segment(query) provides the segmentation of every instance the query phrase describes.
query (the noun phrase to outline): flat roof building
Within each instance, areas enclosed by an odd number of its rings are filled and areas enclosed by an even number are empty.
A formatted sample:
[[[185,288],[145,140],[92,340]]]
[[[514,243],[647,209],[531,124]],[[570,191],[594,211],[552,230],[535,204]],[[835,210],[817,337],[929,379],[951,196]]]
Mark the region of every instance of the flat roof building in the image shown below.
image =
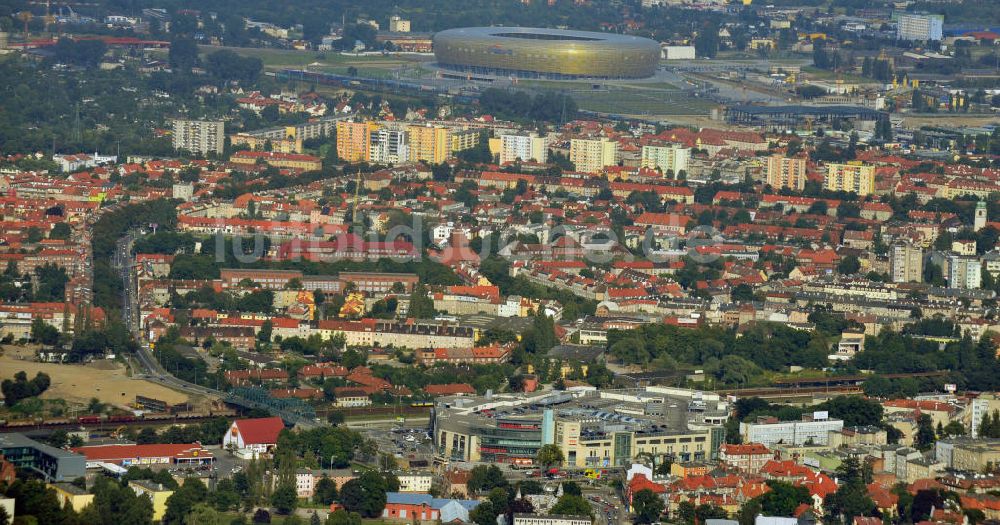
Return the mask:
[[[655,386],[640,390],[601,390],[582,388],[570,391],[529,394],[495,394],[491,397],[469,396],[439,398],[435,408],[433,426],[434,442],[441,457],[460,461],[532,465],[538,449],[547,444],[560,446],[565,458],[564,465],[572,467],[606,467],[628,465],[638,456],[648,454],[683,461],[700,461],[717,458],[718,450],[724,440],[722,425],[726,418],[725,404],[715,396],[712,400],[696,399],[691,391],[668,391]]]
[[[801,421],[763,421],[755,423],[740,423],[740,430],[745,442],[760,443],[769,447],[777,444],[794,445],[827,445],[829,440],[829,432],[842,430],[844,425],[843,420],[827,419],[822,415],[811,419],[805,418]]]
[[[190,465],[211,464],[214,460],[213,454],[197,443],[188,444],[145,444],[141,445],[119,444],[88,446],[74,448],[73,451],[86,457],[87,462],[99,462],[110,463],[124,466],[145,465],[168,465],[175,464]]]
[[[48,481],[62,482],[70,481],[86,474],[86,459],[82,455],[56,448],[33,440],[21,434],[15,433],[0,434],[0,454],[17,468],[35,472]]]

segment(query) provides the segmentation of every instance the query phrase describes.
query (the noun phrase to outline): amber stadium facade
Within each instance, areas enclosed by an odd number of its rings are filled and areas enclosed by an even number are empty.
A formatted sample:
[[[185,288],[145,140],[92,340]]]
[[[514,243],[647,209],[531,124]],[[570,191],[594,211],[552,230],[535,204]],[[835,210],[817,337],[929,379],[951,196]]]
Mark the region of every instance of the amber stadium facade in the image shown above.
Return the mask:
[[[434,35],[433,44],[436,60],[439,67],[481,75],[510,76],[521,78],[572,79],[617,79],[650,77],[655,73],[660,55],[660,45],[651,39],[617,34],[566,30],[513,27],[475,27],[445,30]]]

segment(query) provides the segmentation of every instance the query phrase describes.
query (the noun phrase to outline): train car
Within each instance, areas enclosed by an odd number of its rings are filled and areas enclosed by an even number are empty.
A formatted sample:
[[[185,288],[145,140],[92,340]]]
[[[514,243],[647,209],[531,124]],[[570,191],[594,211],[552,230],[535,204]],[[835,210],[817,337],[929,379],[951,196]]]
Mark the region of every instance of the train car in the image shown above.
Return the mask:
[[[76,421],[81,424],[98,424],[102,422],[101,416],[93,415],[89,416],[79,416]]]
[[[429,401],[426,401],[422,402],[414,402],[409,405],[412,407],[431,407],[434,405],[433,402]]]
[[[174,419],[174,415],[166,413],[145,413],[142,418],[145,421],[151,421],[170,420]]]
[[[132,415],[113,415],[108,417],[108,421],[113,423],[128,422],[133,422],[137,420],[136,416]]]

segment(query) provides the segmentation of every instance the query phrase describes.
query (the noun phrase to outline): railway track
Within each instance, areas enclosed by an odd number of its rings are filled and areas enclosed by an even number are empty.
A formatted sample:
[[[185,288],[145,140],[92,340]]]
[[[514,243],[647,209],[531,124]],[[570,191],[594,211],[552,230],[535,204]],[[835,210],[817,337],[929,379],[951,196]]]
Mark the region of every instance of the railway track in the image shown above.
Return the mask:
[[[718,393],[724,395],[732,395],[738,397],[752,397],[769,398],[792,397],[820,394],[857,395],[863,394],[863,388],[859,385],[848,385],[844,386],[816,387],[785,388],[781,387],[735,389],[719,390]]]
[[[159,414],[152,417],[141,417],[112,418],[93,421],[81,418],[76,420],[62,419],[35,421],[8,421],[0,425],[0,433],[21,432],[40,430],[77,430],[82,428],[97,430],[115,429],[124,426],[178,425],[196,423],[222,417],[233,417],[237,414],[233,411],[223,411],[218,413],[202,414],[176,415]]]

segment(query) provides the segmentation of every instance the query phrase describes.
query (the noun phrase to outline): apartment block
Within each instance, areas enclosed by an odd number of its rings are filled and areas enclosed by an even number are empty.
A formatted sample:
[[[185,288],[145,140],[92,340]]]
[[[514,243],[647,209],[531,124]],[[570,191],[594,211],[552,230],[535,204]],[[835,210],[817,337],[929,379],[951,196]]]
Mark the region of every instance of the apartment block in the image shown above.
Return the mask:
[[[665,174],[669,173],[673,173],[675,178],[677,173],[681,171],[687,171],[690,157],[690,149],[677,144],[663,144],[659,145],[643,145],[641,153],[641,167],[645,168],[656,169]]]
[[[547,147],[545,138],[530,133],[530,135],[501,135],[500,138],[501,147],[500,148],[499,161],[501,165],[519,160],[524,161],[533,161],[541,163],[547,162]]]
[[[395,129],[391,129],[383,127],[371,133],[370,156],[370,161],[379,164],[399,164],[408,162],[410,155],[407,133],[403,130]]]
[[[475,129],[452,129],[450,132],[450,154],[452,154],[473,148],[479,144],[481,137],[480,131]]]
[[[617,154],[618,144],[603,137],[599,139],[572,139],[570,146],[570,161],[574,164],[576,171],[588,173],[601,173],[606,166],[612,166],[617,164]]]
[[[173,135],[172,139],[174,150],[184,150],[201,155],[210,153],[223,154],[225,135],[223,121],[194,120],[176,119],[172,121]]]
[[[860,196],[868,195],[874,192],[875,186],[875,166],[865,165],[854,161],[845,164],[835,163],[827,164],[827,173],[825,179],[825,188],[831,191],[840,191],[853,192]]]
[[[919,246],[905,245],[894,245],[890,254],[890,265],[892,281],[897,283],[910,282],[922,282],[923,276],[923,251]]]
[[[974,289],[981,287],[981,275],[982,265],[978,258],[972,257],[958,256],[948,256],[948,283],[951,288]]]
[[[773,155],[768,158],[766,173],[766,178],[767,184],[774,188],[788,188],[796,190],[803,190],[806,182],[806,159],[799,157],[785,157],[781,155]]]
[[[409,136],[410,160],[427,162],[433,164],[439,164],[445,161],[451,154],[452,138],[451,130],[443,126],[411,125],[405,128]]]
[[[370,143],[372,133],[378,130],[379,124],[375,122],[360,122],[338,121],[336,125],[337,149],[337,156],[342,160],[348,162],[364,162],[370,160]]]
[[[920,41],[940,41],[943,36],[943,15],[901,14],[897,22],[897,38],[901,40]]]

